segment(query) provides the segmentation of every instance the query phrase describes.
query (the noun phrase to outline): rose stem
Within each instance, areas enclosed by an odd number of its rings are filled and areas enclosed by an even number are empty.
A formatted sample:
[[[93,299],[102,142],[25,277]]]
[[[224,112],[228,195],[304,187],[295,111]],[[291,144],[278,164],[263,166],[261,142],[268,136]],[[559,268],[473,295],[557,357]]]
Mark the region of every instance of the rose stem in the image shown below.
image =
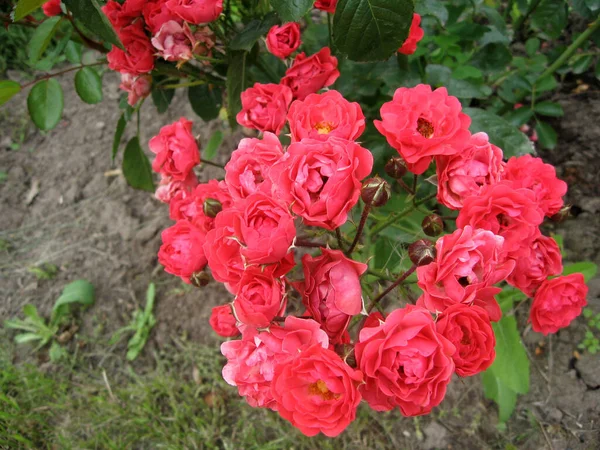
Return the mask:
[[[407,279],[411,274],[415,272],[416,268],[416,265],[414,265],[409,269],[385,290],[374,299],[372,301],[368,309],[367,308],[367,313],[370,313],[377,303],[394,289]]]

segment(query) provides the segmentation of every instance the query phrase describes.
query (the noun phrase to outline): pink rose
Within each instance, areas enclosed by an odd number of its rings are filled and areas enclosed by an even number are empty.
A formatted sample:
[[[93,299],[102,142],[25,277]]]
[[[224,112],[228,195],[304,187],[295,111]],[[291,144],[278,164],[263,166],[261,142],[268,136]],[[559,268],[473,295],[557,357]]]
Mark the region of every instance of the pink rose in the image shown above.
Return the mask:
[[[283,149],[279,140],[273,133],[265,132],[262,139],[250,138],[242,139],[239,144],[237,149],[233,152],[229,161],[225,167],[225,180],[232,197],[237,200],[245,198],[251,194],[260,191],[267,193],[271,191],[271,181],[269,177],[271,166],[283,156]]]
[[[167,0],[148,0],[143,7],[143,14],[146,25],[153,35],[157,33],[166,22],[175,21],[182,25],[184,21],[170,10],[167,5]]]
[[[357,140],[365,129],[365,117],[359,104],[355,102],[349,102],[337,91],[331,90],[321,94],[310,94],[303,101],[297,100],[292,103],[287,116],[290,127],[290,131],[293,142],[308,138],[324,141],[333,136],[349,140]]]
[[[176,21],[168,21],[162,25],[158,33],[154,35],[151,42],[158,51],[158,55],[168,61],[176,61],[185,62],[192,59],[192,48],[194,44],[194,38],[188,24],[184,22],[183,26]]]
[[[169,176],[162,176],[158,187],[155,193],[155,198],[164,203],[170,203],[179,192],[187,194],[191,193],[194,188],[198,185],[198,180],[196,176],[193,172],[190,172],[184,181],[174,180]]]
[[[338,0],[317,0],[314,4],[315,8],[332,14],[335,13],[336,6]]]
[[[421,84],[413,88],[400,88],[396,90],[392,101],[384,104],[381,109],[382,120],[374,122],[376,127],[386,138],[389,145],[396,149],[406,161],[408,169],[415,174],[421,174],[425,172],[434,156],[449,156],[457,154],[465,145],[470,136],[469,128],[471,121],[467,115],[461,112],[462,107],[458,99],[448,95],[446,88],[439,88],[433,91],[429,85]]]
[[[242,109],[236,116],[237,122],[244,127],[256,129],[265,132],[280,133],[285,124],[287,111],[292,99],[292,91],[286,86],[275,84],[266,84],[256,83],[253,87],[246,89],[241,95]]]
[[[409,32],[409,36],[398,51],[400,53],[406,55],[410,55],[416,52],[418,42],[424,37],[424,30],[420,26],[421,18],[419,14],[413,13],[413,18]]]
[[[51,0],[49,1],[48,1],[42,5],[42,9],[44,13],[47,17],[51,17],[59,15],[62,13],[61,4],[61,0]]]
[[[361,181],[370,174],[373,164],[373,156],[370,152],[356,143],[334,137],[324,142],[312,139],[307,139],[291,144],[283,158],[271,168],[270,176],[277,196],[287,203],[293,212],[302,217],[307,225],[323,227],[332,231],[345,223],[349,212],[356,204],[360,196]]]
[[[149,38],[146,35],[142,21],[137,21],[119,30],[119,36],[125,48],[125,51],[118,47],[114,46],[107,56],[110,69],[122,73],[128,73],[134,75],[139,75],[148,73],[152,71],[154,67],[154,54],[152,45]]]
[[[357,387],[363,381],[361,372],[350,367],[334,352],[315,344],[288,362],[279,364],[276,368],[271,387],[271,391],[279,414],[307,436],[314,436],[321,432],[329,437],[337,436],[355,419],[357,407],[362,399]]]
[[[495,358],[495,345],[496,341],[489,317],[485,310],[477,306],[469,306],[459,303],[448,307],[438,318],[436,325],[437,332],[444,336],[457,348],[452,358],[455,364],[457,374],[464,377],[474,375],[487,369],[493,362]]]
[[[500,181],[504,167],[502,150],[489,142],[487,134],[483,133],[477,133],[472,135],[460,153],[452,156],[442,156],[436,157],[438,186],[438,201],[451,209],[458,210],[462,208],[464,199],[471,196],[477,196],[484,185],[490,185]]]
[[[333,57],[329,48],[325,47],[317,53],[308,58],[304,52],[297,55],[292,65],[286,72],[280,83],[289,87],[292,91],[294,99],[303,100],[310,94],[316,92],[325,87],[332,85],[340,75],[337,58]]]
[[[191,276],[195,273],[203,270],[207,263],[203,249],[203,245],[206,239],[205,233],[186,221],[178,221],[175,225],[163,231],[161,236],[163,244],[160,248],[158,255],[158,260],[165,268],[166,272],[180,277],[185,282],[189,284]]]
[[[549,276],[559,275],[563,270],[561,253],[557,243],[553,239],[540,234],[533,242],[530,246],[530,250],[527,255],[519,257],[516,261],[515,269],[507,279],[508,283],[518,288],[531,298],[536,290]]]
[[[568,326],[575,318],[581,314],[582,310],[587,304],[586,297],[588,292],[588,288],[585,284],[582,273],[575,273],[567,276],[562,276],[544,281],[536,292],[531,308],[530,315],[533,330],[547,335],[551,333],[555,333],[560,329]]]
[[[359,369],[364,373],[365,383],[359,388],[363,397],[375,411],[388,411],[398,407],[404,416],[414,416],[426,414],[434,407],[440,404],[443,399],[455,368],[452,358],[455,348],[452,343],[436,331],[435,323],[427,310],[409,304],[404,308],[394,310],[380,326],[362,328],[355,349],[355,354]]]
[[[259,266],[249,266],[245,271],[240,281],[238,291],[233,306],[235,310],[237,318],[244,324],[252,327],[261,328],[266,328],[276,316],[280,315],[285,306],[284,296],[285,294],[285,286],[281,281],[273,276],[273,270],[269,268],[265,270]]]
[[[175,180],[183,180],[187,178],[194,167],[200,163],[199,149],[196,141],[192,134],[192,122],[182,117],[180,120],[170,125],[165,126],[160,130],[159,135],[152,138],[149,143],[150,150],[157,155],[151,166],[154,171],[173,178]]]
[[[544,216],[536,201],[535,194],[529,189],[515,187],[511,182],[503,181],[496,184],[484,186],[478,196],[469,197],[464,200],[463,207],[456,221],[457,228],[463,228],[468,225],[477,228],[488,230],[504,238],[503,252],[510,258],[517,258],[527,253],[532,242],[539,234],[538,226],[542,223]]]
[[[285,59],[293,53],[301,44],[301,36],[299,23],[291,22],[281,26],[275,25],[269,31],[266,38],[266,45],[269,52],[281,59]]]
[[[223,0],[168,0],[166,3],[171,12],[185,21],[195,25],[212,22],[218,18],[223,10]]]
[[[322,255],[317,257],[306,255],[302,258],[305,281],[295,285],[303,295],[303,302],[312,318],[319,322],[330,338],[332,344],[340,343],[352,317],[360,313],[363,307],[362,292],[360,277],[367,269],[367,265],[347,258],[344,253],[338,250],[321,249]]]
[[[226,337],[235,337],[240,335],[240,332],[236,325],[236,320],[232,313],[231,305],[230,304],[213,307],[209,321],[209,323],[213,329],[219,336]]]
[[[151,89],[152,79],[150,75],[145,75],[135,76],[124,72],[121,76],[121,82],[120,89],[121,89],[128,93],[128,103],[130,106],[134,106],[138,103],[140,99],[145,98],[150,95]]]
[[[503,175],[503,179],[510,180],[516,188],[524,188],[531,189],[535,194],[536,199],[539,206],[545,214],[549,217],[557,213],[562,207],[564,203],[562,197],[567,193],[567,184],[563,181],[557,178],[555,169],[552,165],[543,163],[542,159],[533,157],[530,155],[525,155],[520,157],[513,157],[508,160],[505,171]]]
[[[463,229],[458,229],[454,233],[441,237],[436,244],[437,256],[434,262],[417,268],[418,285],[424,291],[417,304],[435,313],[442,312],[451,305],[459,303],[470,305],[475,302],[487,310],[493,321],[499,320],[501,312],[492,295],[501,289],[484,291],[484,299],[481,298],[480,292],[503,280],[510,274],[514,267],[514,260],[503,261],[502,252],[504,239],[489,231],[481,229],[474,229],[468,225]],[[482,302],[486,297],[490,298],[490,302]]]

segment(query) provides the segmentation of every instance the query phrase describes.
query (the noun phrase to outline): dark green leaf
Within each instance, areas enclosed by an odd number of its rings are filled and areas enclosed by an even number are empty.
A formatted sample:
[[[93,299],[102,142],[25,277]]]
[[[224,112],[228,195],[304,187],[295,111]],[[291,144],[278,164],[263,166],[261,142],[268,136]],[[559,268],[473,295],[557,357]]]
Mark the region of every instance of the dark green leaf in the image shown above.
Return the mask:
[[[536,89],[537,93],[542,92],[554,90],[557,86],[557,84],[556,80],[553,75],[549,75],[545,77],[540,79],[535,82]]]
[[[536,131],[538,135],[539,143],[543,148],[552,149],[556,146],[557,142],[557,135],[555,131],[548,123],[538,120],[536,126]]]
[[[150,163],[147,157],[144,153],[140,145],[138,137],[134,137],[129,142],[126,147],[123,158],[122,170],[125,177],[130,186],[132,187],[150,192],[154,191],[154,184],[152,176],[152,172]]]
[[[482,79],[483,75],[481,71],[473,66],[466,65],[462,65],[452,70],[452,77],[458,80],[467,79]]]
[[[531,16],[531,24],[533,29],[539,31],[544,38],[555,39],[559,37],[567,26],[568,20],[568,15],[567,11],[568,7],[568,2],[553,0],[542,0],[536,8]]]
[[[159,114],[165,113],[168,109],[174,97],[175,91],[174,89],[161,89],[157,83],[160,79],[160,77],[154,77],[153,82],[153,87],[151,93],[152,99],[156,107]]]
[[[414,8],[412,0],[338,0],[333,22],[333,35],[336,48],[354,61],[374,61],[387,59],[399,49],[408,36],[409,30],[412,20]]]
[[[92,104],[97,104],[103,100],[102,80],[96,71],[90,67],[85,67],[78,71],[75,77],[75,84],[76,92],[85,103]]]
[[[493,113],[477,108],[465,108],[464,112],[470,116],[472,120],[470,129],[472,133],[480,132],[482,131],[487,133],[491,142],[501,148],[504,152],[505,157],[519,156],[533,152],[533,146],[527,137],[516,127],[497,115]]]
[[[18,21],[27,16],[34,11],[41,7],[47,0],[19,0],[14,12],[14,21]]]
[[[526,51],[529,56],[533,56],[539,49],[541,44],[540,40],[537,38],[531,38],[526,41],[525,45]]]
[[[192,108],[197,115],[207,122],[218,117],[222,104],[222,92],[219,88],[205,84],[201,85],[195,86],[188,88],[188,97]]]
[[[461,80],[451,79],[447,86],[449,94],[455,96],[460,99],[468,99],[477,98],[484,99],[489,97],[492,93],[492,89],[481,81]]]
[[[27,48],[29,61],[32,65],[39,61],[42,55],[45,51],[50,43],[57,30],[58,26],[62,18],[57,16],[46,19],[42,24],[37,27],[28,44]]]
[[[530,120],[533,115],[533,111],[528,107],[521,107],[512,111],[503,116],[508,122],[516,127],[519,127],[526,123]]]
[[[114,137],[113,142],[112,153],[111,157],[113,161],[117,155],[120,145],[127,123],[124,112],[120,117],[116,128]]]
[[[123,49],[123,45],[108,19],[102,11],[98,0],[63,0],[68,9],[72,12],[75,18],[85,25],[85,27],[106,41]]]
[[[577,74],[581,74],[587,71],[591,65],[595,57],[591,55],[587,55],[582,57],[577,57],[575,61],[572,65],[572,69],[573,73]]]
[[[223,133],[217,129],[212,135],[206,146],[203,150],[203,159],[207,160],[211,160],[215,157],[218,150],[223,141],[224,137]]]
[[[511,61],[513,56],[507,46],[499,43],[491,43],[482,47],[478,50],[470,61],[471,65],[475,66],[485,72],[490,72],[504,70]]]
[[[230,61],[227,73],[227,105],[229,121],[231,127],[234,128],[237,124],[236,119],[236,115],[242,109],[241,98],[241,94],[247,86],[246,71],[246,64],[247,52],[230,52]]]
[[[598,266],[592,262],[586,261],[567,265],[564,268],[562,275],[569,275],[575,273],[582,273],[587,284],[596,274],[598,270]]]
[[[65,55],[68,61],[74,64],[81,64],[83,51],[83,46],[80,44],[73,41],[69,41],[65,48]]]
[[[554,102],[546,101],[535,104],[534,111],[539,114],[546,116],[556,117],[560,117],[564,115],[564,112],[560,104]]]
[[[426,15],[430,15],[435,17],[439,20],[442,25],[444,25],[448,19],[448,11],[444,3],[440,0],[424,0],[416,3],[415,7],[415,11],[422,16]]]
[[[428,64],[426,68],[427,83],[434,87],[446,86],[450,80],[451,76],[451,69],[443,65],[437,64]]]
[[[8,102],[10,99],[21,91],[21,87],[20,84],[10,80],[0,80],[0,106]]]
[[[258,39],[269,31],[271,27],[279,23],[277,15],[273,13],[269,13],[261,20],[254,20],[249,23],[245,27],[240,33],[233,38],[229,46],[230,50],[241,50],[250,51]]]
[[[56,79],[49,79],[38,82],[31,90],[28,96],[28,110],[33,122],[40,130],[47,131],[52,129],[57,125],[61,118],[64,106],[63,91],[61,86]]]
[[[315,0],[270,0],[271,5],[284,22],[298,22],[312,7]]]

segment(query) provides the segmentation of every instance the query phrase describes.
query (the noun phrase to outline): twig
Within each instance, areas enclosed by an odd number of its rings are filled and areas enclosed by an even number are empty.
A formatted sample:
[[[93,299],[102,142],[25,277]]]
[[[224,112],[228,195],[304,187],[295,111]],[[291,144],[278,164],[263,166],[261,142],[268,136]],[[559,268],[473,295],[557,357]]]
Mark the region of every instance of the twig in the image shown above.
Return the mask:
[[[343,242],[343,240],[340,229],[336,227],[335,232],[337,241],[339,249],[345,252]]]
[[[370,313],[377,303],[382,299],[394,289],[407,279],[411,274],[415,272],[416,268],[416,265],[414,265],[409,269],[385,290],[374,299],[372,301],[368,309],[367,308],[367,313]]]
[[[59,72],[54,73],[45,75],[41,77],[37,78],[33,81],[25,84],[21,86],[21,89],[24,89],[41,81],[60,76],[73,71],[79,70],[86,67],[92,67],[107,64],[104,60],[90,64],[82,64],[78,66],[72,67]]]
[[[224,171],[225,167],[223,165],[209,161],[205,160],[202,160],[201,164],[205,164],[211,166],[223,169]]]
[[[106,371],[103,368],[102,373],[105,385],[108,391],[111,401],[116,402],[116,399],[113,393],[107,377]]]
[[[370,212],[372,204],[372,202],[365,204],[365,205],[357,231],[354,239],[352,243],[345,253],[349,255],[353,252],[357,245],[360,240]]]
[[[317,242],[305,241],[301,239],[297,239],[295,242],[295,246],[298,247],[317,248],[326,247],[326,244],[319,243]]]

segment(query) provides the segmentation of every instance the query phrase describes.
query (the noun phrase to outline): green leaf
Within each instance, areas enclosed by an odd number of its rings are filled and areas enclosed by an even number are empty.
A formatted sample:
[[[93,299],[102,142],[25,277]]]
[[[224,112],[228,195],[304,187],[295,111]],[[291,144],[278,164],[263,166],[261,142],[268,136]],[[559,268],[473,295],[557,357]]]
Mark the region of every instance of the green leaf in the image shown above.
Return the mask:
[[[23,308],[23,314],[34,323],[39,323],[43,324],[44,322],[42,318],[40,317],[36,307],[34,305],[30,304],[26,304]]]
[[[67,44],[65,48],[65,55],[68,61],[74,64],[81,64],[83,52],[83,46],[80,44],[70,40]]]
[[[242,108],[241,99],[241,94],[247,86],[246,71],[246,64],[247,52],[242,52],[238,51],[230,53],[230,62],[228,67],[226,84],[227,90],[227,107],[230,126],[233,128],[237,125],[236,116]]]
[[[482,79],[483,75],[481,71],[475,67],[467,65],[461,65],[453,70],[452,77],[458,80],[467,79]]]
[[[19,1],[14,11],[14,21],[18,21],[27,16],[34,11],[40,8],[47,0],[19,0]]]
[[[94,69],[90,67],[84,67],[75,74],[75,85],[76,91],[79,96],[85,103],[92,104],[97,104],[103,100],[102,79]]]
[[[490,43],[480,48],[474,55],[470,62],[470,64],[480,69],[484,72],[491,72],[503,70],[509,65],[512,59],[512,54],[506,45],[498,43]]]
[[[93,285],[86,280],[81,279],[73,282],[65,286],[61,295],[56,301],[53,308],[51,322],[55,323],[61,318],[69,313],[71,305],[75,303],[85,306],[89,306],[94,303],[95,295],[95,289]]]
[[[396,53],[408,36],[413,17],[414,7],[412,0],[338,0],[333,22],[333,32],[334,44],[339,51],[347,55],[349,59],[356,61],[371,61],[384,60]]]
[[[188,97],[192,108],[197,115],[207,122],[218,117],[222,104],[222,92],[219,88],[205,84],[201,85],[195,86],[188,88]]]
[[[65,349],[58,344],[58,342],[54,341],[51,345],[49,351],[49,355],[51,362],[55,363],[59,361],[64,357],[68,354],[67,353]]]
[[[536,131],[538,135],[538,141],[540,145],[544,148],[551,149],[555,148],[557,143],[557,134],[555,130],[547,123],[539,120],[537,120],[536,127]]]
[[[426,15],[430,15],[437,18],[442,25],[444,25],[448,19],[448,10],[444,4],[443,0],[423,0],[416,3],[415,7],[415,11],[422,16]]]
[[[32,65],[39,61],[42,55],[45,51],[50,43],[58,28],[58,26],[61,21],[61,17],[57,16],[46,19],[41,25],[36,28],[29,42],[27,47],[29,62]]]
[[[451,76],[451,69],[443,65],[437,64],[428,64],[426,68],[427,83],[434,87],[446,86],[450,80]]]
[[[270,2],[272,7],[278,14],[284,22],[298,22],[312,7],[315,0],[271,0]]]
[[[211,160],[215,157],[218,150],[223,141],[224,137],[223,133],[219,129],[212,134],[212,135],[206,146],[203,151],[203,159],[207,160]]]
[[[533,111],[527,106],[523,106],[515,110],[513,110],[503,116],[505,120],[516,127],[519,127],[526,123],[530,120],[533,115]]]
[[[534,109],[535,112],[545,116],[560,117],[564,115],[563,107],[558,103],[547,101],[536,103]]]
[[[130,186],[134,188],[152,192],[155,190],[150,162],[144,153],[140,145],[138,137],[134,137],[129,142],[126,147],[123,158],[122,169],[125,177]]]
[[[506,422],[512,414],[516,406],[517,394],[509,388],[498,378],[493,375],[493,373],[488,370],[482,374],[482,381],[484,390],[484,394],[486,398],[493,400],[498,404],[499,410],[499,422],[502,423]]]
[[[269,13],[260,20],[256,19],[248,23],[242,31],[233,38],[229,45],[230,50],[241,50],[250,51],[259,38],[266,34],[270,29],[270,28],[279,23],[279,19],[275,13]]]
[[[75,18],[85,25],[85,27],[106,41],[124,50],[124,48],[117,34],[105,14],[102,12],[100,3],[96,0],[63,0],[68,9],[72,12]]]
[[[552,39],[558,38],[562,33],[566,27],[568,22],[568,15],[567,10],[568,6],[567,2],[552,0],[542,0],[536,8],[531,16],[531,25],[533,29],[541,32],[541,37]]]
[[[163,78],[162,76],[153,77],[153,87],[151,93],[152,99],[156,107],[159,114],[165,113],[168,109],[174,97],[175,91],[174,89],[160,89],[160,85],[159,87],[158,84]]]
[[[525,46],[527,54],[531,57],[532,56],[539,50],[541,43],[541,41],[537,38],[531,38],[526,41]]]
[[[463,111],[471,117],[472,121],[470,129],[472,133],[481,132],[486,132],[490,138],[490,142],[502,149],[505,157],[519,156],[533,152],[533,147],[529,139],[517,128],[502,118],[493,113],[477,108],[465,108]]]
[[[14,340],[16,344],[21,344],[37,340],[41,340],[42,336],[39,335],[34,333],[23,333],[15,336]]]
[[[113,139],[113,143],[111,159],[114,160],[118,152],[123,135],[126,128],[127,123],[124,112],[120,117],[116,127],[115,134]]]
[[[10,99],[21,91],[21,87],[20,84],[10,80],[0,80],[0,106],[8,102]]]
[[[460,99],[469,99],[473,98],[484,99],[489,97],[492,93],[492,89],[481,81],[451,79],[448,84],[448,93]]]
[[[47,131],[53,129],[59,122],[61,118],[64,106],[63,89],[57,80],[53,78],[38,82],[30,91],[27,102],[28,106],[28,110],[33,122],[40,130]]]
[[[582,273],[584,277],[586,283],[590,281],[594,277],[598,271],[598,266],[592,262],[587,261],[583,262],[579,262],[568,265],[564,267],[562,275],[564,276],[569,275],[575,273]]]
[[[535,82],[536,89],[537,93],[542,92],[554,90],[557,86],[557,84],[556,80],[553,75],[549,75],[545,77],[540,79]]]

